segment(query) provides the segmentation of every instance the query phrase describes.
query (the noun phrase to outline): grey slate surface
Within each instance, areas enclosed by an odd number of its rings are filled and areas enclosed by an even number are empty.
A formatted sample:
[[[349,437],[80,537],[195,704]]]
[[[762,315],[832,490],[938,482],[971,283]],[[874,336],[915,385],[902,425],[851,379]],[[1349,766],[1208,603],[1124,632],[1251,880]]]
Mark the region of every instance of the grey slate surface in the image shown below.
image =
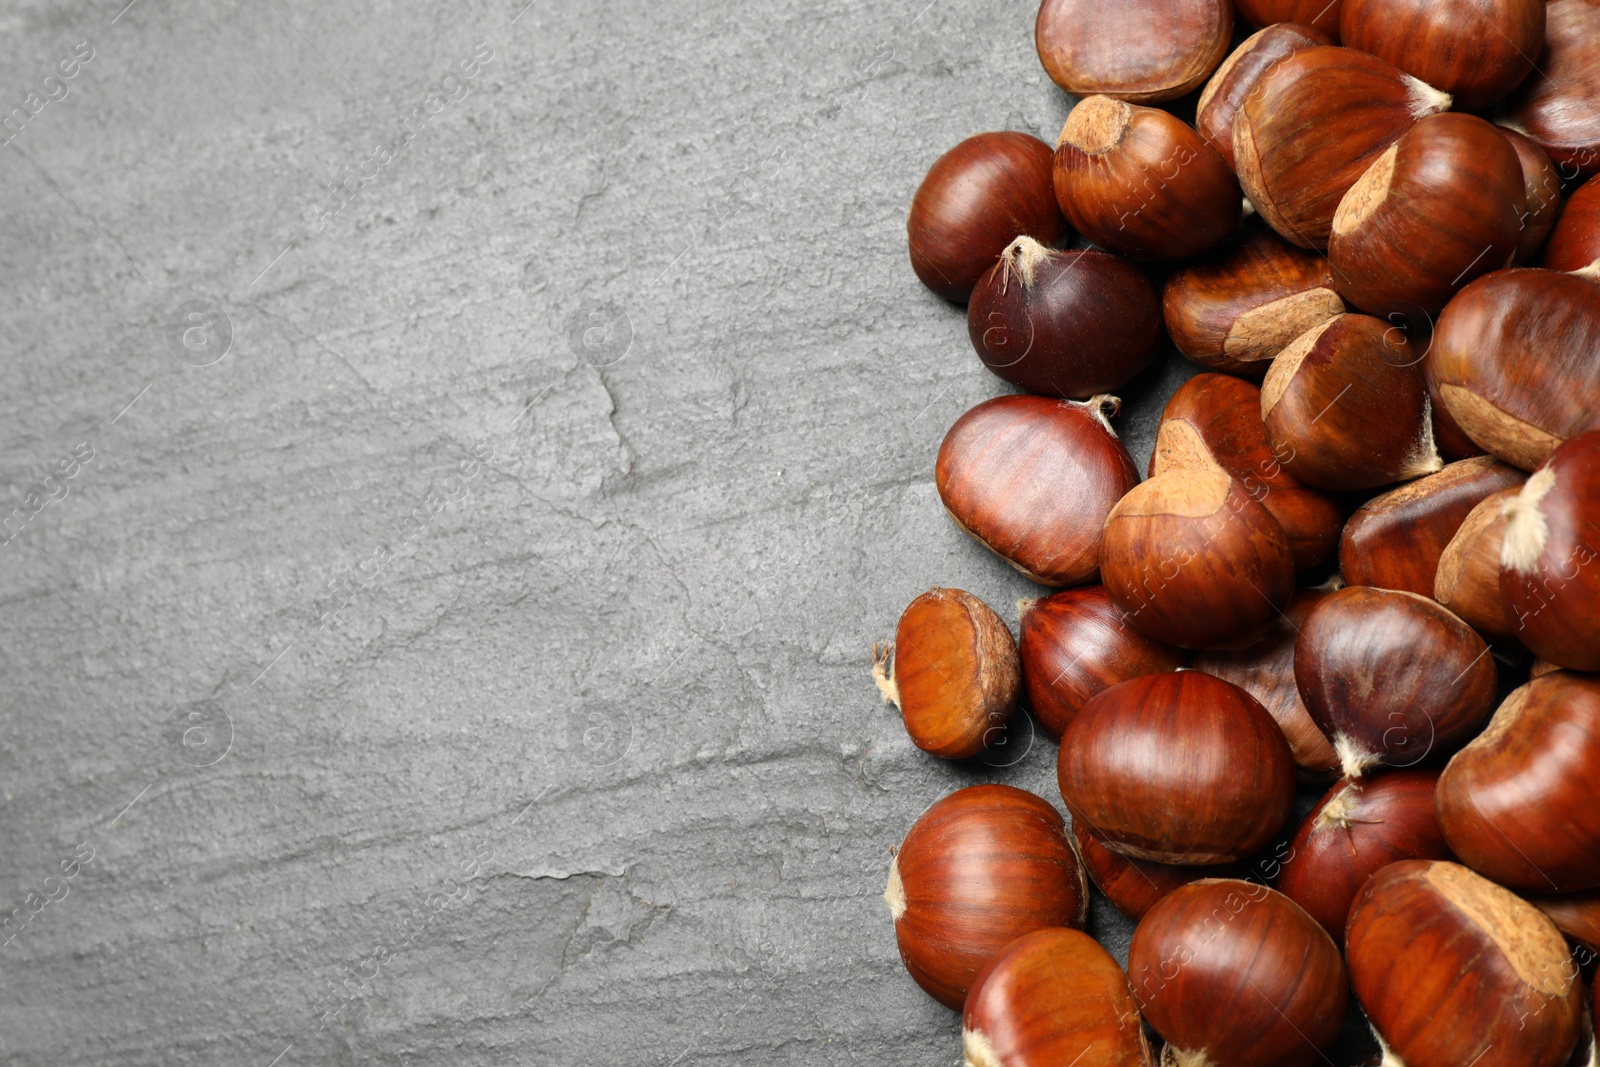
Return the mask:
[[[1053,747],[1041,739],[1012,766],[947,765],[918,754],[870,685],[869,652],[910,598],[934,583],[966,587],[1015,620],[1014,601],[1034,589],[943,518],[931,477],[937,441],[963,409],[1004,389],[972,357],[961,313],[921,290],[905,261],[903,213],[922,172],[944,148],[981,129],[1020,128],[1052,139],[1070,103],[1041,73],[1031,47],[1032,2],[717,0],[319,4],[304,0],[11,0],[0,13],[0,104],[32,113],[0,154],[2,188],[0,514],[17,515],[0,550],[0,906],[26,917],[0,951],[0,1064],[953,1064],[958,1023],[904,976],[880,895],[889,852],[925,805],[965,783],[1005,780],[1053,799]],[[1190,369],[1176,362],[1143,384],[1118,426],[1143,465],[1161,400]],[[1094,927],[1118,947],[1128,928],[1100,901]],[[61,79],[81,41],[93,56]]]

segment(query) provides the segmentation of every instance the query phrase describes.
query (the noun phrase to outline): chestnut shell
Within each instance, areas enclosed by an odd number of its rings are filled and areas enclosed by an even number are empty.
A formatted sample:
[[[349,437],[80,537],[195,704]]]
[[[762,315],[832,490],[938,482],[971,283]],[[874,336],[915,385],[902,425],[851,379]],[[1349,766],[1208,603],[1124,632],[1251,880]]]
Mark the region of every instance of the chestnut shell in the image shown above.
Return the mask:
[[[1241,105],[1262,75],[1287,56],[1307,48],[1335,44],[1333,37],[1319,29],[1290,22],[1280,22],[1258,31],[1242,42],[1222,63],[1206,84],[1197,104],[1195,126],[1199,133],[1217,150],[1230,167],[1234,166],[1232,131],[1233,122]]]
[[[1430,85],[1455,97],[1455,107],[1463,111],[1481,111],[1503,99],[1533,71],[1533,61],[1543,44],[1546,23],[1545,0],[1344,0],[1340,18],[1340,35],[1345,45],[1372,53]]]
[[[1600,5],[1591,0],[1553,0],[1546,7],[1545,44],[1536,61],[1537,76],[1529,77],[1507,102],[1511,114],[1506,124],[1527,135],[1545,149],[1566,179],[1600,173],[1600,61],[1595,50],[1600,39]]]
[[[1062,89],[1081,97],[1099,93],[1135,102],[1150,103],[1176,99],[1203,84],[1227,53],[1233,25],[1233,4],[1227,0],[1120,0],[1112,5],[1095,0],[1042,0],[1035,23],[1035,47],[1045,71]]]

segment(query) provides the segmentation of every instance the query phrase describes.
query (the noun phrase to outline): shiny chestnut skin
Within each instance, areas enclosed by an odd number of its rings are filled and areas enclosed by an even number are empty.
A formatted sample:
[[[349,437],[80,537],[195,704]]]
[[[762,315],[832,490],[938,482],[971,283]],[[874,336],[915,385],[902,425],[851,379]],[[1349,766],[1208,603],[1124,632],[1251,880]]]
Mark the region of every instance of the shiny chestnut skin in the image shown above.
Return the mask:
[[[1462,111],[1482,111],[1504,98],[1531,73],[1545,34],[1545,0],[1344,0],[1340,18],[1340,34],[1345,46],[1369,52],[1455,98],[1455,106]]]
[[[1507,506],[1507,524],[1502,538],[1500,587],[1503,603],[1512,622],[1515,636],[1539,657],[1566,668],[1583,671],[1600,670],[1600,431],[1590,431],[1561,444]]]
[[[1568,199],[1552,232],[1544,254],[1543,267],[1557,271],[1570,272],[1594,268],[1600,259],[1600,179],[1591,178]]]
[[[1426,372],[1427,361],[1426,354],[1431,351],[1433,331],[1431,324],[1413,322],[1408,325],[1416,331],[1412,341],[1414,351],[1423,352],[1424,377],[1427,387],[1431,419],[1435,442],[1443,460],[1452,461],[1486,455],[1486,451],[1470,438],[1455,420],[1440,393],[1434,377]]]
[[[1557,169],[1543,148],[1526,136],[1508,128],[1499,127],[1516,151],[1523,170],[1526,207],[1515,261],[1519,264],[1529,263],[1537,257],[1551,233],[1561,211],[1561,182]]]
[[[1250,36],[1232,52],[1207,82],[1198,101],[1195,124],[1198,131],[1232,167],[1234,163],[1232,136],[1233,121],[1243,101],[1263,73],[1289,55],[1307,48],[1335,44],[1333,37],[1317,28],[1291,23],[1279,23],[1265,28]]]
[[[1521,491],[1520,485],[1487,496],[1469,512],[1439,558],[1432,595],[1434,599],[1486,636],[1504,639],[1514,636],[1515,628],[1500,592],[1500,558],[1506,521],[1505,506]]]
[[[1286,347],[1273,362],[1262,385],[1261,410],[1270,443],[1286,470],[1305,484],[1329,490],[1371,489],[1438,471],[1444,466],[1434,443],[1420,355],[1414,351],[1403,332],[1372,316],[1345,314],[1313,328]]]
[[[1235,165],[1241,185],[1260,214],[1286,241],[1309,248],[1326,248],[1338,202],[1378,155],[1420,118],[1448,108],[1449,98],[1375,57],[1349,48],[1326,47],[1305,49],[1281,61],[1261,77],[1239,111],[1233,129]]]
[[[1226,161],[1189,125],[1167,112],[1098,95],[1086,98],[1075,106],[1063,126],[1055,154],[1054,189],[1065,216],[1091,241],[1113,251],[1141,259],[1170,260],[1190,257],[1216,246],[1234,230],[1242,214],[1240,187]]]
[[[1595,0],[1552,0],[1547,6],[1544,47],[1536,59],[1538,74],[1528,78],[1508,102],[1510,115],[1505,124],[1529,136],[1547,152],[1565,180],[1600,173],[1600,29],[1600,3]]]
[[[1177,670],[1188,658],[1181,650],[1151,639],[1126,624],[1102,585],[1065,590],[1040,599],[1020,601],[1020,649],[1024,681],[1032,710],[1044,731],[1056,740],[1085,702],[1112,685],[1139,676]]]
[[[1306,331],[1344,312],[1345,307],[1335,288],[1331,267],[1324,256],[1289,245],[1264,225],[1249,226],[1243,238],[1177,270],[1168,278],[1162,298],[1167,331],[1181,353],[1208,369],[1260,380],[1278,352]]]
[[[1277,888],[1304,908],[1341,945],[1351,904],[1368,878],[1390,863],[1408,859],[1454,859],[1440,829],[1433,805],[1438,770],[1395,770],[1364,779],[1341,779],[1322,799],[1302,823],[1292,841]]]
[[[1282,1067],[1323,1062],[1340,1031],[1347,1005],[1347,972],[1334,941],[1305,911],[1284,895],[1259,884],[1232,879],[1199,880],[1168,894],[1145,915],[1133,934],[1129,952],[1129,978],[1145,1018],[1170,1045],[1162,1062],[1178,1065],[1218,1064],[1228,1067]]]
[[[1600,283],[1581,275],[1530,269],[1514,269],[1489,274],[1462,288],[1441,314],[1423,367],[1456,422],[1484,451],[1531,472],[1565,439],[1600,426]]]
[[[1269,842],[1286,821],[1294,801],[1294,765],[1287,742],[1271,716],[1252,696],[1235,686],[1200,672],[1186,670],[1137,678],[1109,688],[1086,703],[1063,733],[1058,758],[1058,783],[1071,816],[1112,850],[1133,858],[1180,864],[1216,864],[1243,859]]]
[[[962,1037],[965,1063],[981,1067],[1056,1067],[1075,1061],[1107,1067],[1149,1067],[1153,1062],[1126,974],[1109,953],[1088,935],[1069,928],[1039,930],[1013,941],[988,963],[974,982],[964,1007]]]
[[[1355,899],[1346,930],[1346,953],[1351,981],[1360,1003],[1394,1060],[1410,1067],[1563,1067],[1580,1032],[1582,986],[1559,931],[1538,909],[1460,865],[1445,861],[1408,860],[1388,865],[1371,878]]]
[[[1025,574],[1044,585],[1065,586],[1091,582],[1098,571],[1102,540],[1101,526],[1117,501],[1138,483],[1138,470],[1105,417],[1121,405],[1115,398],[1101,397],[1086,403],[1010,394],[982,402],[958,419],[942,442],[936,465],[936,484],[945,508],[960,527]]]
[[[1600,708],[1600,679],[1559,670],[1531,681],[1506,698],[1483,733],[1454,756],[1445,769],[1437,789],[1438,816],[1445,837],[1462,862],[1492,880],[1513,889],[1547,893],[1571,893],[1600,887]]]
[[[1014,938],[1047,927],[1084,927],[1089,899],[1086,877],[1067,837],[1063,819],[1049,803],[1028,792],[1004,785],[979,785],[960,789],[935,803],[913,825],[892,862],[885,897],[893,919],[901,958],[914,980],[933,998],[959,1012],[977,972]]]
[[[1295,645],[1295,674],[1302,698],[1316,723],[1333,742],[1347,776],[1358,777],[1381,766],[1406,768],[1431,758],[1437,761],[1472,736],[1492,712],[1496,693],[1496,669],[1483,639],[1462,621],[1427,598],[1408,593],[1364,587],[1347,587],[1322,600],[1308,616]]]
[[[1344,196],[1334,216],[1328,254],[1339,292],[1352,305],[1394,323],[1396,316],[1436,315],[1462,285],[1488,272],[1508,266],[1520,241],[1526,198],[1522,165],[1515,149],[1500,130],[1477,116],[1450,112],[1424,117],[1388,147]]]
[[[1323,33],[1337,37],[1343,0],[1235,0],[1236,13],[1246,21],[1257,26],[1268,27],[1277,23],[1295,23],[1314,28]]]
[[[975,288],[968,305],[968,334],[981,360],[998,377],[1034,394],[1081,399],[1118,389],[1155,359],[1163,331],[1158,291],[1139,267],[1116,255],[1093,250],[1054,251],[1025,236],[1013,242]]]
[[[1016,237],[1023,234],[1049,245],[1061,240],[1066,229],[1054,198],[1052,179],[1053,153],[1047,144],[1029,135],[1009,131],[977,134],[963,141],[936,160],[916,192],[906,221],[912,269],[928,288],[947,300],[964,304],[974,286]]]
[[[980,753],[1009,721],[1021,689],[1021,672],[1017,646],[1007,625],[980,599],[959,589],[935,588],[913,600],[900,617],[893,646],[875,657],[873,674],[884,700],[900,707],[907,732],[919,749],[950,760],[970,757]]]
[[[1340,572],[1346,584],[1375,586],[1434,597],[1439,560],[1469,514],[1484,499],[1503,490],[1520,487],[1526,476],[1519,470],[1486,455],[1449,464],[1444,469],[1373,498],[1354,513],[1344,527],[1339,550]]]
[[[1584,945],[1592,952],[1600,953],[1600,891],[1589,891],[1581,893],[1554,895],[1524,895],[1525,899],[1545,914],[1565,936]]]
[[[1044,69],[1059,87],[1079,97],[1101,94],[1138,103],[1152,103],[1175,99],[1202,85],[1227,53],[1233,25],[1233,5],[1227,0],[1127,0],[1113,5],[1090,0],[1042,0],[1035,23],[1035,47]]]
[[[1241,864],[1236,863],[1205,866],[1167,864],[1125,856],[1108,848],[1102,840],[1076,821],[1069,829],[1091,881],[1121,913],[1137,921],[1158,901],[1169,892],[1203,878],[1234,877],[1241,873]]]

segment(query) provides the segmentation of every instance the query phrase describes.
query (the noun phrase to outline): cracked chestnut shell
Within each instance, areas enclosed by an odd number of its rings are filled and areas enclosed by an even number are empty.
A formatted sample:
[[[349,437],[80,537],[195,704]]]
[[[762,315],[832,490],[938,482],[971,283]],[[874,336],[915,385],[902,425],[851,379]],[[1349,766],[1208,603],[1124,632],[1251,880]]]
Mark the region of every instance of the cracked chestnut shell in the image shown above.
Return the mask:
[[[1059,87],[1079,97],[1101,94],[1135,102],[1151,103],[1175,99],[1202,85],[1227,53],[1233,26],[1233,5],[1227,0],[1125,0],[1111,5],[1092,0],[1042,0],[1035,23],[1035,46],[1044,69]]]
[[[1506,522],[1505,507],[1520,491],[1520,484],[1485,497],[1469,513],[1439,558],[1433,592],[1434,599],[1485,635],[1500,638],[1513,637],[1515,628],[1502,600],[1500,588],[1501,551]]]
[[[1235,863],[1205,866],[1167,864],[1125,856],[1108,848],[1102,840],[1075,821],[1069,828],[1082,861],[1092,882],[1120,912],[1137,921],[1158,901],[1173,890],[1204,878],[1233,877],[1240,873],[1240,864]]]
[[[1545,0],[1344,0],[1340,17],[1340,36],[1346,46],[1369,52],[1455,98],[1455,106],[1464,111],[1482,111],[1504,98],[1533,71],[1533,60],[1543,44],[1546,23]]]
[[[1600,261],[1600,180],[1590,179],[1570,197],[1556,222],[1544,255],[1543,266],[1556,271],[1571,272],[1596,268]]]
[[[1262,74],[1286,57],[1307,48],[1335,44],[1333,37],[1319,29],[1290,22],[1282,22],[1267,27],[1250,36],[1230,54],[1207,82],[1198,101],[1195,124],[1198,131],[1232,167],[1234,163],[1232,136],[1233,121],[1240,107]]]
[[[1600,172],[1600,3],[1595,0],[1552,0],[1546,7],[1545,45],[1537,58],[1538,75],[1528,78],[1507,102],[1509,114],[1505,124],[1529,136],[1547,152],[1566,180]]]

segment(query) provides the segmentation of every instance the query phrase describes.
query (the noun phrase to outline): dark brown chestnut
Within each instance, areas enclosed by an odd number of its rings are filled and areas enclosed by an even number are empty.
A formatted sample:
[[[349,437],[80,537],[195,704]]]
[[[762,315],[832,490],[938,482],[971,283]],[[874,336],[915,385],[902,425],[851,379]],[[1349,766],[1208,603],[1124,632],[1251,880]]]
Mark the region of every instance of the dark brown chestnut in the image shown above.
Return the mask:
[[[1505,638],[1514,636],[1515,626],[1506,609],[1500,590],[1500,561],[1504,531],[1507,519],[1503,508],[1521,491],[1520,486],[1491,494],[1472,509],[1440,556],[1435,577],[1433,598],[1486,636]]]
[[[1307,48],[1335,44],[1333,37],[1319,29],[1290,22],[1271,25],[1249,37],[1232,52],[1207,82],[1198,101],[1195,124],[1198,131],[1230,165],[1234,165],[1232,134],[1233,121],[1243,101],[1263,73],[1287,56]]]
[[[1203,866],[1167,864],[1125,856],[1108,848],[1102,840],[1076,822],[1069,828],[1080,857],[1092,882],[1120,912],[1137,921],[1159,900],[1173,890],[1203,878],[1234,877],[1240,873],[1240,863]]]
[[[1112,687],[1087,702],[1063,732],[1058,760],[1058,783],[1071,816],[1112,850],[1134,858],[1174,864],[1214,864],[1241,860],[1268,843],[1286,821],[1294,801],[1294,765],[1288,745],[1274,720],[1255,699],[1238,687],[1200,672],[1185,670],[1136,678]]]
[[[1502,540],[1500,590],[1516,636],[1539,657],[1571,670],[1600,671],[1600,524],[1600,431],[1592,431],[1570,439],[1555,450],[1507,505],[1507,522]]]
[[[1029,135],[1009,131],[978,134],[961,142],[935,161],[914,196],[907,220],[910,257],[916,274],[928,288],[945,299],[964,304],[975,284],[995,263],[1003,250],[1020,234],[1050,245],[1060,241],[1065,229],[1054,195],[1052,179],[1053,153],[1047,144]]]
[[[1155,359],[1163,328],[1158,291],[1140,268],[1119,256],[1093,250],[1054,251],[1025,236],[1016,238],[974,290],[968,306],[968,334],[981,360],[998,377],[1033,393],[1081,400],[1118,389]]]
[[[936,464],[936,484],[945,507],[958,526],[1034,580],[1055,587],[1092,581],[1099,568],[1103,524],[1112,506],[1138,482],[1138,470],[1107,420],[1121,405],[1114,397],[1098,397],[1086,403],[1010,394],[983,402],[959,418],[943,440]]]
[[[1577,190],[1567,201],[1554,228],[1544,255],[1543,265],[1549,269],[1566,272],[1596,269],[1600,261],[1600,180],[1592,178]]]
[[[1337,36],[1339,29],[1342,0],[1236,0],[1235,5],[1238,16],[1255,26],[1268,27],[1277,23],[1296,23],[1314,28],[1326,34]]]
[[[1226,161],[1190,126],[1166,111],[1131,104],[1102,95],[1088,97],[1075,106],[1063,126],[1055,155],[1054,188],[1062,210],[1087,239],[1112,251],[1143,259],[1168,260],[1187,258],[1216,246],[1236,228],[1241,216],[1243,203],[1238,183]]]
[[[1030,793],[1004,785],[980,785],[960,789],[932,805],[913,825],[891,864],[885,899],[893,918],[901,958],[915,982],[938,1001],[959,1012],[980,969],[1013,939],[1044,927],[1084,927],[1089,899],[1086,877],[1065,833],[1064,820],[1049,803]]]
[[[1545,0],[1344,0],[1340,18],[1340,35],[1345,46],[1369,52],[1455,98],[1455,106],[1465,111],[1481,111],[1502,100],[1528,76],[1545,38]]]
[[[1412,767],[1431,757],[1438,760],[1472,736],[1493,711],[1497,672],[1485,641],[1466,624],[1433,601],[1415,594],[1364,587],[1348,587],[1323,599],[1308,616],[1295,646],[1295,673],[1301,696],[1314,720],[1333,743],[1348,777],[1357,777],[1381,767]]]
[[[1508,102],[1511,116],[1505,124],[1529,136],[1549,154],[1565,181],[1600,172],[1600,22],[1600,4],[1592,0],[1552,0],[1547,6],[1544,46],[1536,61],[1537,76],[1529,77]]]
[[[1020,654],[1029,702],[1043,730],[1056,740],[1084,703],[1110,686],[1135,677],[1179,669],[1188,658],[1180,650],[1154,640],[1127,625],[1102,585],[1065,590],[1040,599],[1020,601]]]
[[[1176,99],[1203,84],[1227,53],[1233,25],[1233,5],[1227,0],[1124,0],[1113,5],[1089,0],[1042,0],[1035,23],[1035,45],[1043,67],[1058,86],[1079,97],[1100,94],[1145,104]]]
[[[1565,936],[1587,947],[1591,952],[1600,953],[1600,891],[1590,891],[1582,893],[1553,895],[1526,895],[1526,899],[1546,915]]]
[[[1431,325],[1424,326],[1411,322],[1416,331],[1412,341],[1414,350],[1424,352],[1424,376],[1427,386],[1431,419],[1436,445],[1443,460],[1452,461],[1488,454],[1470,438],[1455,420],[1439,392],[1437,383],[1432,375],[1426,373],[1426,355],[1431,349],[1433,331]]]
[[[1533,261],[1547,240],[1561,211],[1561,181],[1555,166],[1544,149],[1526,136],[1508,128],[1500,128],[1517,152],[1523,171],[1526,206],[1515,261],[1520,264]]]

